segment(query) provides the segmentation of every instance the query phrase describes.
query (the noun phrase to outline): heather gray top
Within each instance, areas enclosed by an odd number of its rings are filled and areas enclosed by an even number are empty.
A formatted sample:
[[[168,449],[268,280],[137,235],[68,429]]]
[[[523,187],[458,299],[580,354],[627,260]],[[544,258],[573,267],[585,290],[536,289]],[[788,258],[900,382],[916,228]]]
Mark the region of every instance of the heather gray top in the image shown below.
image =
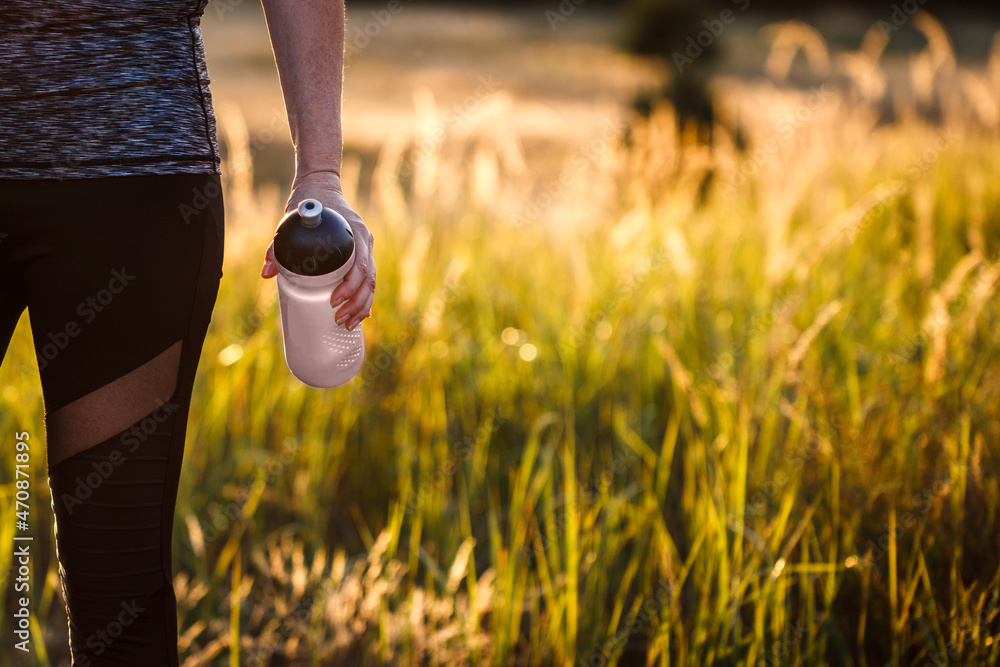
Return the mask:
[[[199,20],[209,0],[0,0],[0,178],[69,178],[182,173],[220,173],[217,140]]]

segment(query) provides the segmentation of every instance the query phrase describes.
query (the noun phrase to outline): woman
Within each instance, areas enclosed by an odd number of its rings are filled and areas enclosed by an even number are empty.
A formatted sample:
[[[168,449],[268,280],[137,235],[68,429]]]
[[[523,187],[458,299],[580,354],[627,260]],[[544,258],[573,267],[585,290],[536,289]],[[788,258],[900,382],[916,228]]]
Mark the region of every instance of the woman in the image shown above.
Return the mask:
[[[56,521],[56,541],[74,665],[178,665],[176,603],[172,586],[171,536],[191,390],[222,273],[224,227],[219,155],[199,22],[208,0],[5,0],[0,8],[0,206],[0,355],[4,355],[21,312],[28,309],[45,402],[48,475]],[[350,328],[370,314],[375,280],[371,233],[343,198],[339,179],[341,151],[340,110],[344,22],[343,0],[262,0],[296,153],[295,176],[287,210],[312,197],[342,213],[353,228],[359,260],[330,299]],[[268,279],[277,274],[270,246],[260,275]]]

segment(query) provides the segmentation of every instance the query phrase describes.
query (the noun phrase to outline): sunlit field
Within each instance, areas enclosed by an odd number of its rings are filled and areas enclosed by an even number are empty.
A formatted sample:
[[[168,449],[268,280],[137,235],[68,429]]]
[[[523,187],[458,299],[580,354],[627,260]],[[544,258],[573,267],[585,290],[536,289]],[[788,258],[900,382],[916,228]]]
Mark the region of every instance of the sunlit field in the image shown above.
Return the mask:
[[[275,284],[257,276],[287,192],[259,175],[286,159],[260,138],[268,113],[216,87],[221,138],[226,147],[227,254],[223,281],[197,379],[175,525],[174,557],[183,665],[920,665],[997,665],[1000,657],[1000,39],[977,63],[956,60],[948,34],[923,13],[911,25],[926,37],[888,76],[880,30],[858,35],[859,51],[834,49],[803,24],[786,23],[753,33],[765,63],[761,72],[713,80],[716,118],[710,127],[681,122],[665,103],[646,119],[629,111],[627,94],[652,79],[656,66],[622,60],[602,90],[618,103],[556,107],[510,87],[463,107],[477,80],[441,91],[405,80],[407,113],[375,130],[347,97],[344,123],[366,139],[347,148],[345,187],[374,233],[378,286],[372,319],[364,320],[367,363],[354,382],[333,390],[309,389],[290,376],[282,355]],[[35,650],[22,664],[68,664],[66,619],[58,586],[44,458],[43,408],[26,317],[0,372],[0,430],[9,453],[14,431],[31,431],[33,509],[36,559]],[[14,470],[11,455],[0,469],[0,570],[12,573]],[[8,630],[15,597],[12,574],[1,587]],[[581,122],[543,137],[556,111]],[[347,71],[380,71],[361,57]],[[8,631],[1,652],[16,654]],[[796,72],[815,83],[791,85]],[[790,58],[801,44],[810,57]]]

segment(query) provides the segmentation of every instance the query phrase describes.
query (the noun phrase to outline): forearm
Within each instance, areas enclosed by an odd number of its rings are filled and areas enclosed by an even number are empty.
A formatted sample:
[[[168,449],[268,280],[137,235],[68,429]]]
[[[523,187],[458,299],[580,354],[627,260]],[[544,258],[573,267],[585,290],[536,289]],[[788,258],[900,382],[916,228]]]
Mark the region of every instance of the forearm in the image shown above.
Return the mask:
[[[302,177],[315,172],[333,172],[339,176],[341,169],[342,146],[341,113],[345,21],[344,0],[261,0],[277,67],[295,152],[296,177]]]

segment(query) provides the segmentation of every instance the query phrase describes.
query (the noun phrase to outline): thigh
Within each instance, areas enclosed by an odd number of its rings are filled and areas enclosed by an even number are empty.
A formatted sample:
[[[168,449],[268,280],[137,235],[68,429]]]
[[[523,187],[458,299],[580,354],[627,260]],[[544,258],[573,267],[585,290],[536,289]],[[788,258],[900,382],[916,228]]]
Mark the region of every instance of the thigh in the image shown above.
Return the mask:
[[[183,174],[35,182],[20,198],[18,215],[37,221],[34,244],[39,249],[24,266],[22,275],[47,412],[51,413],[139,367],[184,338],[190,328],[204,263],[217,280],[221,277],[223,206],[218,176],[207,174]]]

